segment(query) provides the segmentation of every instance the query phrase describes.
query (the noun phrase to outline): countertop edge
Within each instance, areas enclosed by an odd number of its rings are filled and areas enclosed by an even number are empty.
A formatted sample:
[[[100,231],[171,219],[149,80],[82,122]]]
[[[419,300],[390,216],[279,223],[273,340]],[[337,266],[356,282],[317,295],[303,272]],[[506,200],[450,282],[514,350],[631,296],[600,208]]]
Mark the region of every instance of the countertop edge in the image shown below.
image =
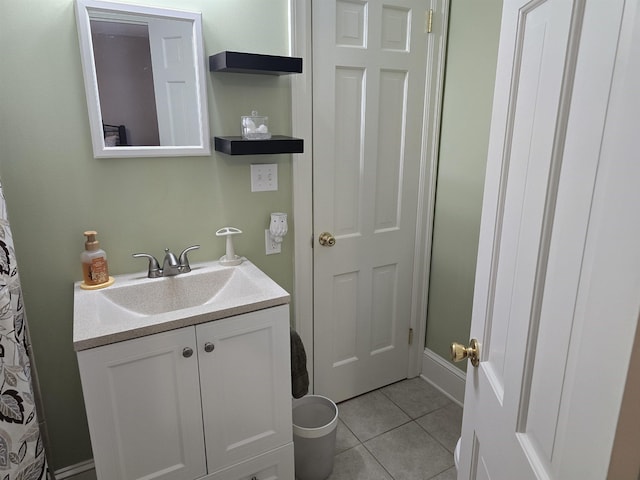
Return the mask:
[[[217,311],[193,315],[193,316],[145,326],[75,341],[73,343],[74,350],[77,352],[124,341],[191,326],[232,317],[256,311],[289,304],[291,297],[287,292],[287,294],[248,304],[244,304],[223,309]]]

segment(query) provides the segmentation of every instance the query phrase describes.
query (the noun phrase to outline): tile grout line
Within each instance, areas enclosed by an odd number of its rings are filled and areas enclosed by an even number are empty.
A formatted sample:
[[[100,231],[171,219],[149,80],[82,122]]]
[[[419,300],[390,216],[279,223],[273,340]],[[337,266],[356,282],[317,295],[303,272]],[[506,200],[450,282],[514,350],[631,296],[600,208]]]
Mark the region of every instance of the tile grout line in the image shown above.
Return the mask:
[[[385,391],[386,387],[381,388],[364,394],[362,396],[376,392],[380,392],[384,398],[388,400],[390,404],[407,417],[407,420],[402,422],[363,441],[356,435],[354,431],[343,418],[340,418],[347,432],[351,434],[356,440],[356,444],[340,452],[335,456],[340,455],[346,452],[361,445],[364,449],[375,461],[375,462],[390,479],[395,480],[395,478],[376,455],[368,446],[368,442],[372,441],[397,429],[405,427],[412,422],[416,424],[420,431],[424,432],[432,441],[446,452],[453,457],[454,453],[425,426],[421,425],[418,420],[437,412],[444,411],[456,402],[449,400],[444,404],[415,416],[397,402]],[[456,465],[451,465],[427,478],[433,479],[454,467]],[[406,407],[411,407],[411,404],[407,404]],[[432,400],[429,395],[428,401]],[[409,379],[398,382],[398,384]],[[412,408],[408,410],[417,410]]]
[[[415,418],[412,417],[410,413],[404,409],[388,395],[383,390],[387,387],[383,387],[377,391],[381,393],[398,408],[406,415],[413,420],[417,420],[419,418],[437,411],[448,406],[454,402],[448,399],[448,403],[445,404],[427,412],[426,412]]]
[[[405,421],[402,423],[397,425],[379,433],[368,439],[363,441],[349,428],[344,420],[341,422],[345,425],[358,441],[361,444],[363,444],[390,432],[396,429],[404,426],[410,423],[416,421],[409,417],[409,420]]]
[[[372,457],[375,461],[382,469],[392,480],[395,480],[395,478],[385,467],[371,450],[363,443],[362,445],[365,449]]]
[[[451,469],[451,468],[455,468],[455,464],[454,466],[445,468],[445,469],[432,476],[425,480],[431,480],[442,474],[447,471]]]
[[[432,434],[427,428],[423,426],[419,423],[418,424],[417,419],[415,419],[416,422],[420,428],[424,431],[439,444],[447,451],[451,453],[453,456],[454,452],[454,451],[450,450],[447,446]],[[418,418],[421,418],[427,415],[429,415],[447,407],[450,405],[446,405],[442,407],[441,407]]]
[[[444,444],[424,427],[417,422],[415,422],[423,431],[446,451],[450,453],[452,455],[454,455],[454,452],[450,451]]]

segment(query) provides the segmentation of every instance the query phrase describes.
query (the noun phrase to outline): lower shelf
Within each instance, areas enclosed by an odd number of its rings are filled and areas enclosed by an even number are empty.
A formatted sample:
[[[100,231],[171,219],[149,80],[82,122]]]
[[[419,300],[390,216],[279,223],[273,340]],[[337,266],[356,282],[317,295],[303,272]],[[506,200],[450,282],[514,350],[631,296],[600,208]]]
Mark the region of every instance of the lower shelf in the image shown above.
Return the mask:
[[[273,135],[269,140],[248,140],[244,139],[240,136],[236,136],[214,137],[214,141],[215,150],[221,152],[231,155],[246,155],[269,154],[303,153],[303,139],[279,135]]]

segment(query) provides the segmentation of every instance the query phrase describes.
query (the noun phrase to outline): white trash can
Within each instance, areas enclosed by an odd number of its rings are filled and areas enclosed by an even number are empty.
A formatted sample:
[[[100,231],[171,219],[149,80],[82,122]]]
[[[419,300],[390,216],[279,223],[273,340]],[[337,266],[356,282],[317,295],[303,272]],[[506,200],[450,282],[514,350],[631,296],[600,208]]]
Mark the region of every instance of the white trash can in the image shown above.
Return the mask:
[[[336,404],[328,398],[317,395],[309,395],[293,400],[293,428],[295,471],[295,475],[298,480],[325,480],[331,473],[333,469],[338,418],[338,409]]]

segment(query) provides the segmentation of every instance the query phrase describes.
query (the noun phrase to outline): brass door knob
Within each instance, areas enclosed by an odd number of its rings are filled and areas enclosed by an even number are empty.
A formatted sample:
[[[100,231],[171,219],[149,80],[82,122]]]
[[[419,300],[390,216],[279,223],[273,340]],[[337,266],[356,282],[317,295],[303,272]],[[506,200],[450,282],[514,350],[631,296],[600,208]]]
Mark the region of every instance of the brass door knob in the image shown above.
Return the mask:
[[[451,361],[458,362],[466,358],[469,358],[473,366],[477,367],[479,364],[480,353],[478,341],[475,339],[471,339],[469,348],[465,346],[454,341],[451,345]]]
[[[319,237],[319,241],[320,245],[330,247],[334,246],[336,242],[335,238],[331,233],[327,232],[322,232]]]

